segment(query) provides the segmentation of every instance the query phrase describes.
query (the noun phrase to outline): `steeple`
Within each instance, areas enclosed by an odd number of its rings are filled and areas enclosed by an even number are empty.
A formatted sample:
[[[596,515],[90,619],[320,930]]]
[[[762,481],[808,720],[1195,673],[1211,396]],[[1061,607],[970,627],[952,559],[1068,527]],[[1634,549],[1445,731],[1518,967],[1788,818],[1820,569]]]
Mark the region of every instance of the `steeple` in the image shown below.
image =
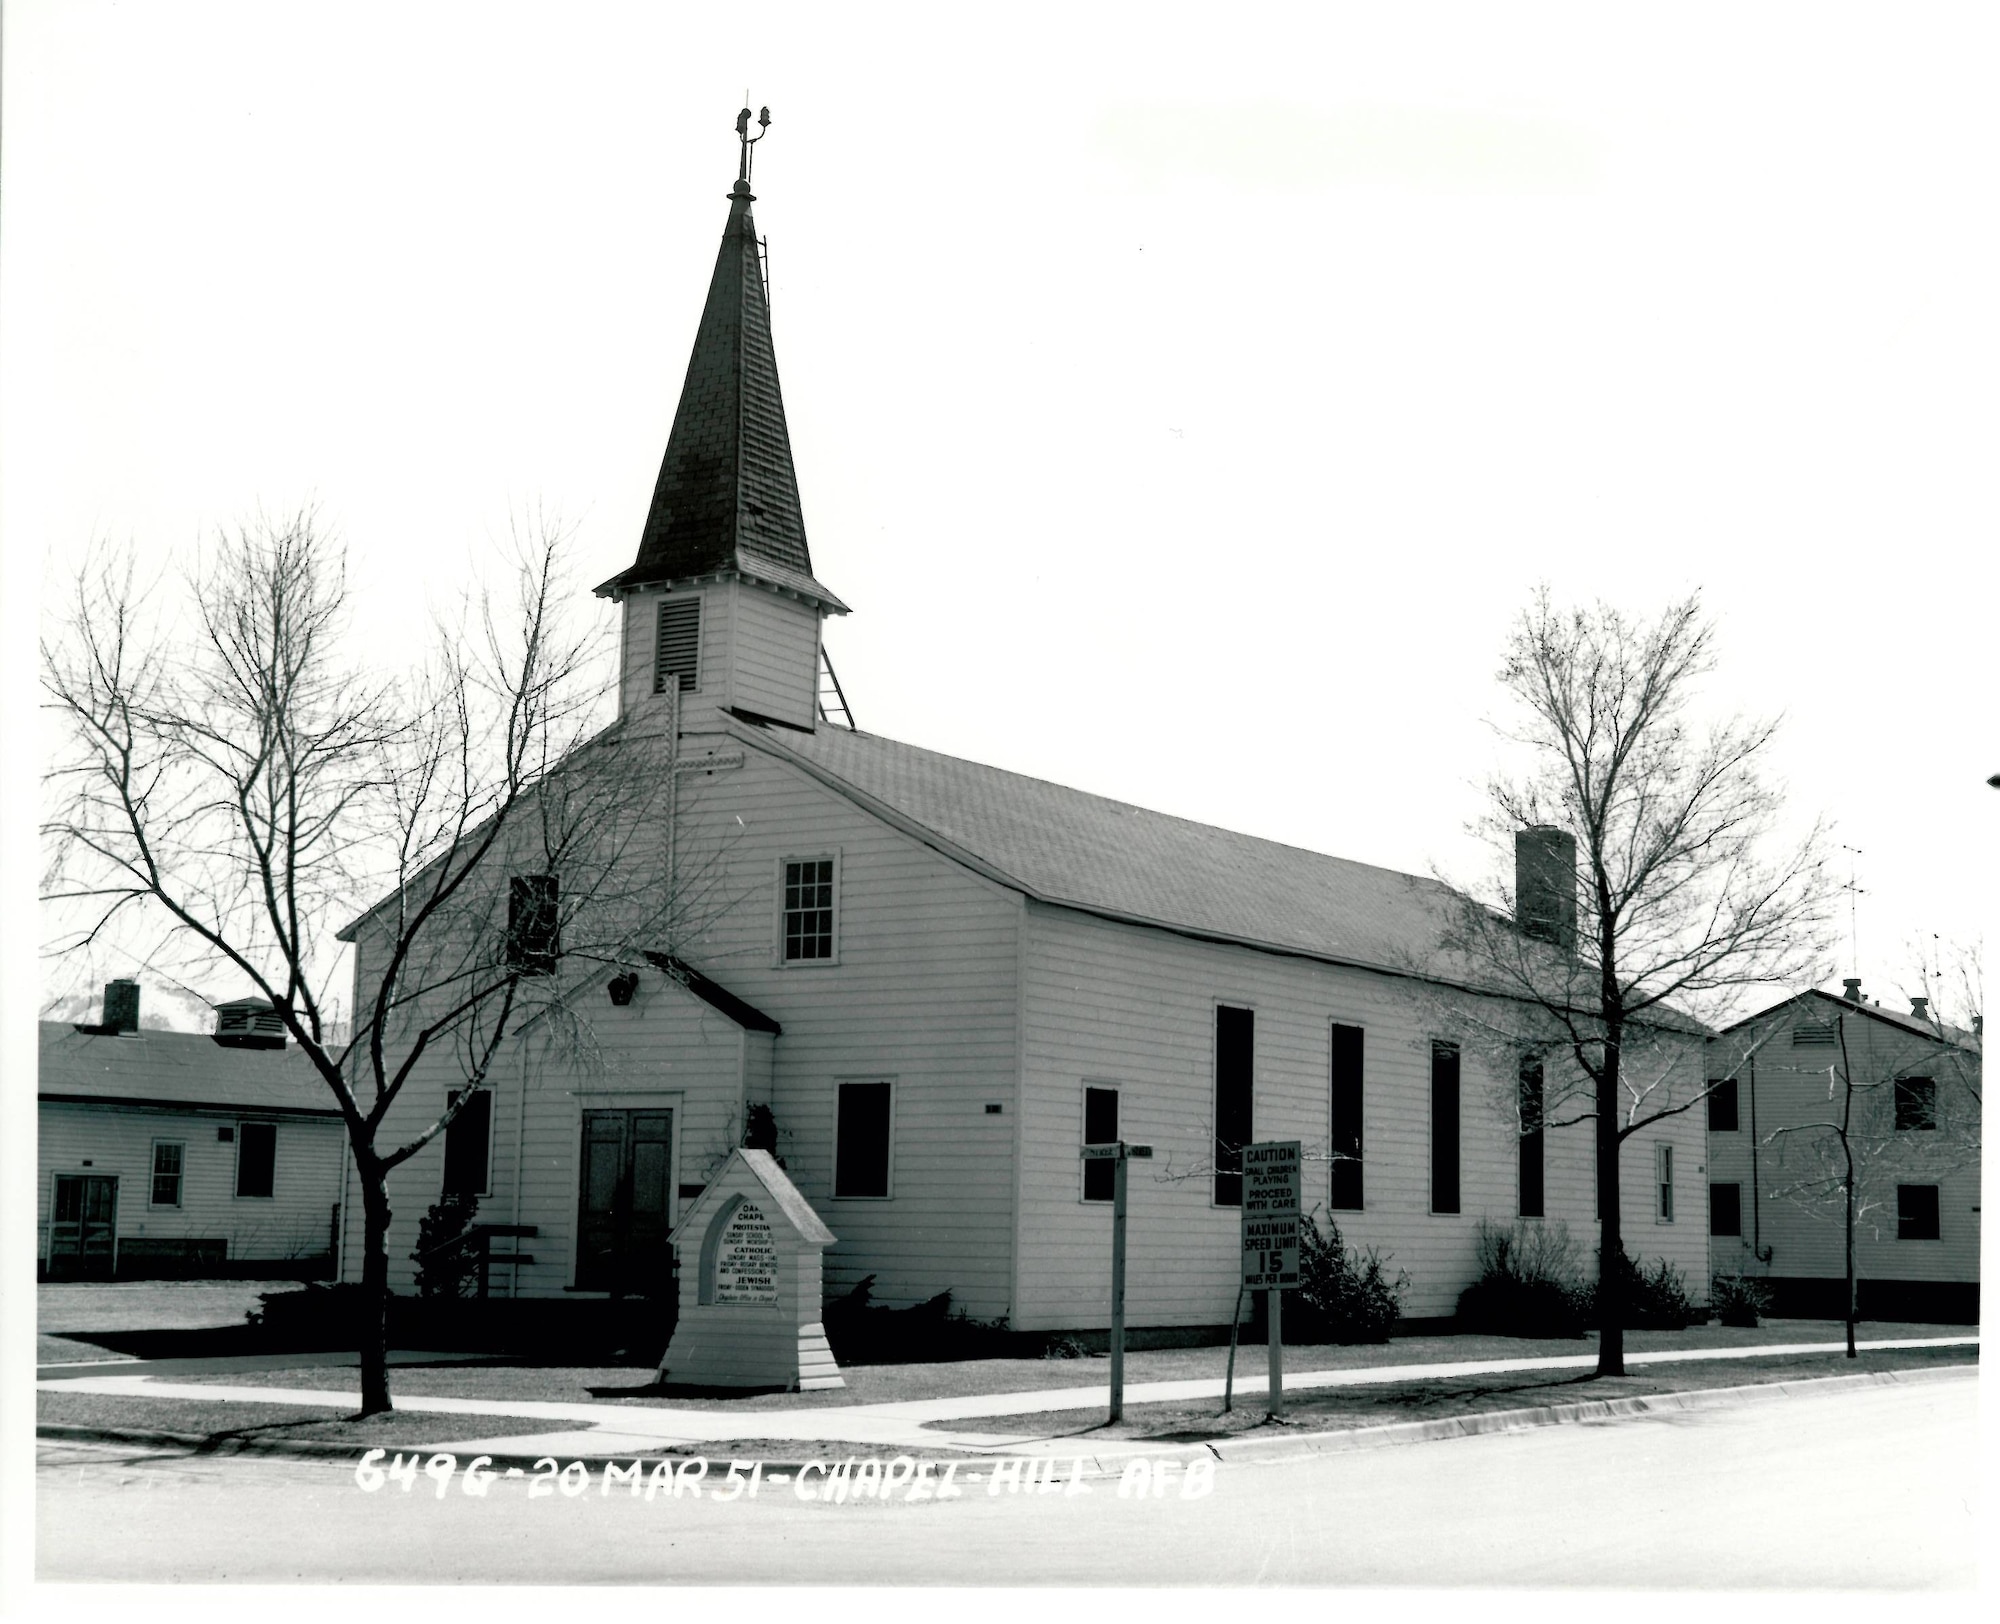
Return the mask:
[[[750,180],[752,138],[747,107],[737,118],[741,157],[726,224],[675,418],[633,566],[596,589],[601,595],[623,597],[636,589],[719,576],[747,579],[809,603],[822,612],[845,613],[847,608],[813,577],[771,337]]]

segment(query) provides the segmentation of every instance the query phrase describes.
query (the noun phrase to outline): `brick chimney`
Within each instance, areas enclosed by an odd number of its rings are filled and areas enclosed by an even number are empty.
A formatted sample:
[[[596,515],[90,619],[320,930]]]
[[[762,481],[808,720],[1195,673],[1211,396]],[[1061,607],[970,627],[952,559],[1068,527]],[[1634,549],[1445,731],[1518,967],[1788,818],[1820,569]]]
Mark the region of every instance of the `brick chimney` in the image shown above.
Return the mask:
[[[1843,997],[1847,1001],[1858,1005],[1862,1003],[1861,988],[1861,979],[1857,977],[1843,978],[1844,993]]]
[[[1553,943],[1566,951],[1574,949],[1577,919],[1576,880],[1576,844],[1573,836],[1558,828],[1541,824],[1517,831],[1515,838],[1516,874],[1516,920],[1518,928],[1528,936]]]
[[[137,1033],[140,1023],[140,984],[134,979],[120,978],[108,982],[104,988],[102,1030],[108,1034]]]

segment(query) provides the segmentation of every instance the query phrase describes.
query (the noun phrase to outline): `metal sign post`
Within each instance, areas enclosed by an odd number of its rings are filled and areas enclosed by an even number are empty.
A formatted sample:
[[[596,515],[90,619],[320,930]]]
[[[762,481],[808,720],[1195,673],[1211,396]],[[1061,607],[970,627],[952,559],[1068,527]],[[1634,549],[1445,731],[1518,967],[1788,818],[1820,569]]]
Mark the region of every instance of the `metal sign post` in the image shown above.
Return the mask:
[[[1124,1316],[1127,1197],[1127,1162],[1132,1158],[1150,1159],[1154,1153],[1150,1145],[1132,1145],[1119,1141],[1111,1144],[1085,1145],[1080,1153],[1084,1161],[1109,1160],[1115,1162],[1112,1237],[1112,1290],[1110,1344],[1110,1402],[1108,1422],[1114,1423],[1122,1419],[1123,1397]]]
[[[1282,1350],[1282,1291],[1300,1285],[1299,1245],[1302,1145],[1297,1141],[1255,1144],[1243,1147],[1242,1284],[1247,1289],[1265,1289],[1267,1306],[1269,1388],[1269,1413],[1275,1420],[1284,1418]]]

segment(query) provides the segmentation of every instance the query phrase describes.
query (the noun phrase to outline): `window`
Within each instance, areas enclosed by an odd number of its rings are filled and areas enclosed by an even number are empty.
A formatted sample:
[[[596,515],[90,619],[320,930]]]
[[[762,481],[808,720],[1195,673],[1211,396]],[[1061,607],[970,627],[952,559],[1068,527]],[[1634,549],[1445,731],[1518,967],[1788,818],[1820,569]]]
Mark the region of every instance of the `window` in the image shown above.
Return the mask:
[[[1656,1222],[1671,1223],[1675,1219],[1674,1204],[1673,1150],[1671,1145],[1661,1144],[1656,1146],[1656,1185],[1657,1193]]]
[[[1242,1206],[1242,1148],[1253,1139],[1254,1012],[1248,1008],[1216,1006],[1215,1055],[1215,1130],[1213,1200],[1217,1206]]]
[[[1710,1217],[1709,1232],[1712,1237],[1740,1237],[1742,1233],[1741,1218],[1741,1185],[1733,1183],[1711,1183],[1710,1188]]]
[[[179,1208],[183,1202],[181,1194],[184,1165],[184,1143],[155,1141],[153,1145],[152,1178],[150,1205],[156,1207]]]
[[[1734,1132],[1739,1130],[1738,1080],[1731,1078],[1710,1080],[1707,1104],[1707,1127],[1710,1132]]]
[[[1331,1029],[1330,1137],[1332,1156],[1330,1207],[1337,1210],[1362,1210],[1364,1203],[1363,1121],[1363,1028],[1336,1024]]]
[[[1544,1072],[1541,1060],[1528,1058],[1520,1068],[1518,1104],[1519,1215],[1524,1218],[1545,1216],[1544,1139]]]
[[[1083,1144],[1111,1144],[1119,1139],[1119,1097],[1116,1088],[1086,1084],[1083,1091]],[[1109,1160],[1092,1160],[1083,1162],[1082,1200],[1108,1203],[1115,1198],[1115,1163]]]
[[[659,608],[653,693],[665,694],[671,681],[677,692],[685,693],[697,690],[701,600],[697,597],[673,598],[662,599]]]
[[[1898,1240],[1937,1240],[1941,1238],[1939,1192],[1938,1185],[1898,1185]]]
[[[834,1197],[886,1199],[890,1194],[892,1111],[892,1084],[886,1081],[840,1082],[837,1087],[834,1186]]]
[[[247,1121],[238,1125],[237,1146],[236,1196],[240,1198],[271,1198],[274,1187],[276,1123]]]
[[[492,1113],[492,1093],[486,1089],[474,1090],[445,1129],[443,1195],[483,1196],[489,1192],[489,1153]],[[458,1102],[465,1091],[452,1089],[447,1095],[447,1105]]]
[[[552,874],[512,876],[510,880],[505,963],[525,975],[552,974],[561,953],[559,921],[559,878]]]
[[[835,863],[831,857],[803,860],[787,860],[784,865],[782,922],[783,962],[830,961],[834,955],[835,927]]]
[[[1894,1085],[1894,1126],[1897,1131],[1923,1131],[1937,1129],[1936,1088],[1934,1079],[1923,1077],[1896,1078]]]
[[[1433,1213],[1452,1214],[1460,1213],[1460,1051],[1455,1043],[1436,1041],[1432,1042],[1431,1209]]]

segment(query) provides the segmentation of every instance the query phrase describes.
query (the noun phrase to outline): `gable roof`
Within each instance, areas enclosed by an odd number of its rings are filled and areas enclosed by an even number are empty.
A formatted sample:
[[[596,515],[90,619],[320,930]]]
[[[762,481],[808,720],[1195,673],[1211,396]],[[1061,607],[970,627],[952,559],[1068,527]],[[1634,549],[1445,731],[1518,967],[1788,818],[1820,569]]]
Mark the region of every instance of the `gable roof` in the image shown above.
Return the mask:
[[[205,1035],[149,1030],[117,1036],[80,1033],[69,1023],[41,1022],[37,1095],[44,1101],[251,1112],[338,1118],[340,1113],[323,1081],[303,1051],[228,1047]]]
[[[747,182],[739,179],[730,195],[730,210],[635,563],[596,590],[611,596],[639,586],[735,573],[791,591],[840,613],[846,607],[813,578],[771,335],[758,241]]]
[[[729,1199],[729,1175],[739,1166],[745,1170],[804,1242],[828,1246],[838,1240],[770,1153],[761,1149],[736,1148],[674,1227],[671,1238],[679,1245],[703,1230],[722,1203]]]
[[[1438,943],[1463,899],[1436,881],[1198,823],[861,732],[829,727],[808,734],[738,722],[730,731],[756,747],[794,764],[839,793],[965,865],[1036,900],[1194,936],[1402,974],[1469,981],[1467,966],[1437,960]]]
[[[1719,1038],[1763,1020],[1793,1005],[1802,1005],[1813,999],[1832,1007],[1832,1011],[1859,1014],[1922,1039],[1979,1054],[1983,1046],[1979,1035],[1942,1022],[1932,1022],[1907,1013],[1855,1001],[1814,988],[1792,995],[1722,1029],[1714,1035]]]

